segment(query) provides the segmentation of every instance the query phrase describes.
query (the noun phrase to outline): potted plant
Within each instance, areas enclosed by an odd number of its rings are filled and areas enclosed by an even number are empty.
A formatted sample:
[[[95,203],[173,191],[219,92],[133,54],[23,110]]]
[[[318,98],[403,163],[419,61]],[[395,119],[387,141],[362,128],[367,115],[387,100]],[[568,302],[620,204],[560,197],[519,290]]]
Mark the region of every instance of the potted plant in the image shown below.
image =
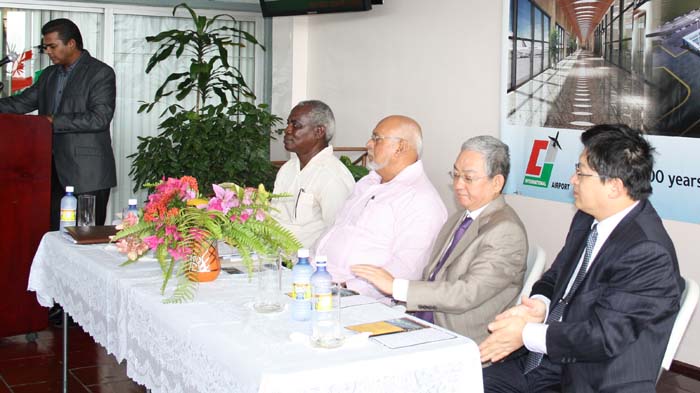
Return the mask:
[[[557,65],[559,58],[559,34],[556,29],[551,29],[549,37],[549,54],[550,66],[555,69]]]
[[[156,91],[152,102],[141,104],[139,112],[150,112],[166,97],[173,97],[178,101],[167,106],[160,116],[165,118],[160,124],[160,134],[153,137],[140,137],[137,152],[129,156],[133,161],[130,174],[135,182],[135,193],[147,183],[154,183],[165,177],[193,176],[198,179],[201,189],[211,191],[211,185],[227,181],[243,184],[271,184],[273,179],[272,167],[269,158],[269,143],[273,127],[280,122],[280,118],[270,113],[265,105],[254,105],[255,96],[237,67],[229,61],[230,50],[249,45],[262,47],[252,35],[236,27],[234,16],[222,14],[209,18],[199,15],[185,3],[173,7],[173,16],[180,7],[189,11],[193,25],[191,29],[165,31],[155,36],[148,36],[146,41],[160,45],[148,62],[146,73],[173,55],[178,59],[189,57],[188,70],[171,73]],[[196,98],[194,106],[186,109],[180,102],[193,94]],[[231,21],[230,25],[220,25],[221,20]]]
[[[203,199],[196,179],[187,175],[181,178],[167,178],[156,185],[141,213],[125,217],[124,222],[117,227],[119,231],[113,238],[119,251],[125,254],[128,259],[123,266],[136,262],[149,250],[153,251],[164,276],[160,294],[164,294],[170,278],[176,278],[177,284],[171,296],[163,301],[167,303],[177,303],[193,299],[198,283],[214,280],[220,272],[219,258],[216,249],[216,241],[222,241],[236,248],[250,272],[253,264],[253,252],[259,256],[280,253],[290,255],[302,246],[291,233],[270,216],[271,200],[279,196],[270,194],[262,184],[257,189],[240,187],[233,183],[213,184],[215,196]]]
[[[567,55],[570,55],[574,53],[577,48],[577,42],[575,37],[571,36],[569,39],[568,46],[568,51]]]

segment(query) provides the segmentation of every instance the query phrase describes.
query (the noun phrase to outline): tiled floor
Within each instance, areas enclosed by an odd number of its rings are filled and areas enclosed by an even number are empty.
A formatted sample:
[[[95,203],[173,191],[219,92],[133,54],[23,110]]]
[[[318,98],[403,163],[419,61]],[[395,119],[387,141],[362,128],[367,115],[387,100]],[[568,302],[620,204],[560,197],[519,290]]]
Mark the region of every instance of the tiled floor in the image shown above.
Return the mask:
[[[24,335],[0,338],[0,393],[44,393],[61,392],[62,372],[62,329],[50,328],[40,332],[36,342],[28,342]],[[71,327],[69,331],[69,374],[68,391],[72,393],[127,393],[146,392],[146,389],[126,377],[126,363],[118,364],[113,355],[108,355],[103,347],[97,344],[79,327]]]
[[[28,342],[24,335],[0,338],[0,393],[61,393],[62,330],[55,328],[50,328],[41,332],[36,342]],[[69,329],[69,393],[138,393],[146,392],[145,388],[130,380],[126,375],[126,363],[118,364],[112,355],[108,355],[103,347],[97,344],[78,326]],[[664,373],[657,386],[657,393],[700,393],[700,382],[674,373]]]

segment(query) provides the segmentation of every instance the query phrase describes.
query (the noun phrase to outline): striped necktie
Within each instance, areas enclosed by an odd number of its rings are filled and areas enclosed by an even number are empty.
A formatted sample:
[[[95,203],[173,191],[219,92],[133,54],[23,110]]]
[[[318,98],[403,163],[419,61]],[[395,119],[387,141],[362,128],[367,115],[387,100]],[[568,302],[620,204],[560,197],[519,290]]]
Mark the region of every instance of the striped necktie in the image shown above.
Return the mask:
[[[597,224],[594,224],[589,233],[586,245],[585,253],[582,264],[575,277],[570,289],[566,295],[558,301],[554,308],[550,313],[546,321],[547,324],[559,321],[562,317],[566,308],[579,285],[583,282],[585,275],[587,271],[591,255],[597,239]],[[543,353],[529,352],[525,364],[524,374],[526,374],[538,367],[543,359]]]

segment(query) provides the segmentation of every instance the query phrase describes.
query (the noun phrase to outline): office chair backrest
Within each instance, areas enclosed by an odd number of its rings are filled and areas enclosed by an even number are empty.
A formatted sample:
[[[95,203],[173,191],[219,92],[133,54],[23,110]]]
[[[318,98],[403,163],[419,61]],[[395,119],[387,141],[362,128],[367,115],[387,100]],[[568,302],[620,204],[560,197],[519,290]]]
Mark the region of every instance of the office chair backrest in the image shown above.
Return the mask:
[[[522,295],[529,295],[535,282],[541,278],[545,268],[545,263],[546,253],[542,247],[536,244],[530,246],[527,259],[527,265],[523,287],[517,302],[517,305],[521,303]]]
[[[667,347],[662,361],[661,368],[659,372],[659,376],[663,370],[669,370],[671,364],[690,321],[690,319],[697,304],[700,293],[697,283],[690,279],[685,278],[685,289],[682,295],[680,309],[674,323]]]

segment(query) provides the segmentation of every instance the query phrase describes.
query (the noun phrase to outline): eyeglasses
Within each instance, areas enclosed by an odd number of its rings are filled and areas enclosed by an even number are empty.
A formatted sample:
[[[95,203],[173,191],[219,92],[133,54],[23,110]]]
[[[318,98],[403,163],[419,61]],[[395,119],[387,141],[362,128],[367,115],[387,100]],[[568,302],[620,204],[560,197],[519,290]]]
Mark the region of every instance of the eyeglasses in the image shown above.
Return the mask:
[[[405,139],[400,137],[394,136],[383,136],[372,133],[369,139],[376,143],[382,140],[388,139],[393,140],[403,140]]]
[[[456,182],[459,178],[467,184],[470,185],[479,180],[484,178],[488,178],[488,176],[484,176],[476,177],[467,175],[458,171],[449,171],[448,173],[452,180]]]
[[[575,166],[575,173],[578,178],[589,177],[597,177],[601,179],[605,179],[608,177],[604,175],[582,173],[580,169],[580,163],[576,163]]]

